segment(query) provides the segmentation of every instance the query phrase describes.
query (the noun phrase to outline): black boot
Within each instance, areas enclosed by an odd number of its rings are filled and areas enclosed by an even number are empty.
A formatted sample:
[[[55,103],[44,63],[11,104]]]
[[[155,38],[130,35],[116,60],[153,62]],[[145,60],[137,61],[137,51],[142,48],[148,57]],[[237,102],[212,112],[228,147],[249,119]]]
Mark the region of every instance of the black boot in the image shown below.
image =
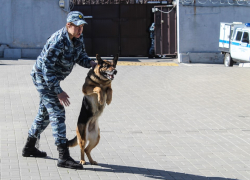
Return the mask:
[[[61,144],[57,146],[57,150],[59,151],[59,157],[57,165],[59,167],[61,167],[75,169],[83,169],[83,166],[80,164],[79,164],[73,160],[74,159],[70,157],[69,150],[67,146],[67,144]]]
[[[29,137],[28,136],[27,141],[22,151],[22,156],[25,157],[45,157],[47,156],[46,152],[42,152],[38,150],[35,146],[37,139],[38,138],[33,138]]]

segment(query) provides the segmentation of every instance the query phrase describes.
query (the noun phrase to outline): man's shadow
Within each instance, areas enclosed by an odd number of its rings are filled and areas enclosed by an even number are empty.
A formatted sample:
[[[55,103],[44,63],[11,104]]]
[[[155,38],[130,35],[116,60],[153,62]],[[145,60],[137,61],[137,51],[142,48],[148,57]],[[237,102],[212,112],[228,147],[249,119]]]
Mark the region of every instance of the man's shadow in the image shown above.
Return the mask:
[[[91,171],[99,172],[122,173],[128,173],[140,175],[143,177],[145,177],[155,179],[173,180],[178,179],[197,180],[239,180],[237,179],[228,178],[218,177],[208,177],[196,175],[181,173],[169,171],[145,168],[128,166],[117,165],[109,164],[97,163],[99,164],[94,166],[94,167],[95,168],[91,167],[88,168],[89,163],[87,163],[87,166],[84,166],[84,170]],[[46,159],[57,160],[56,158],[53,158],[49,156],[47,156]],[[79,163],[81,162],[77,161],[75,161]],[[97,167],[100,166],[100,168]]]
[[[182,173],[168,171],[162,170],[152,169],[137,167],[125,166],[117,165],[105,164],[99,163],[99,165],[97,166],[90,168],[89,168],[85,166],[85,170],[104,172],[124,173],[128,173],[140,175],[143,177],[151,178],[153,179],[157,179],[172,180],[179,179],[198,180],[238,180],[236,179],[225,178],[219,177],[208,177],[195,175]],[[98,168],[98,166],[102,167],[100,168]]]

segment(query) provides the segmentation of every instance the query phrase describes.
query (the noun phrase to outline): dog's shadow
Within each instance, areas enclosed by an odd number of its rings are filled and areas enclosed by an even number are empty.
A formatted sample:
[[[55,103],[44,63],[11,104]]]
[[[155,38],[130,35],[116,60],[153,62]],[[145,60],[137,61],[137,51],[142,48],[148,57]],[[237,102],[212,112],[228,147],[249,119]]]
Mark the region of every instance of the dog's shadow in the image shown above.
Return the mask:
[[[119,165],[105,164],[100,163],[98,164],[100,165],[89,168],[86,166],[84,166],[84,169],[88,171],[93,171],[98,172],[96,171],[103,172],[123,173],[127,173],[140,175],[143,177],[145,177],[155,179],[162,179],[166,180],[179,179],[187,179],[206,180],[236,180],[238,179],[234,179],[219,177],[208,177],[196,175],[181,173],[169,171],[153,169],[143,168],[139,167],[123,166]],[[100,168],[97,167],[100,166]]]

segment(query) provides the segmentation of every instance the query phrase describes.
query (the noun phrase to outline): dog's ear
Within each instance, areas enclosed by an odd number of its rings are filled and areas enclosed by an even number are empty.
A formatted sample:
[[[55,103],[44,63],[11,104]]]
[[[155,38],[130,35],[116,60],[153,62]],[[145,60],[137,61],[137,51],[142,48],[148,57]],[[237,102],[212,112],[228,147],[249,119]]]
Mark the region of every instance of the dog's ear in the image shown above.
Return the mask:
[[[119,54],[116,54],[114,58],[113,57],[113,61],[114,67],[116,67],[118,59],[119,59]]]
[[[101,64],[102,62],[103,61],[99,55],[100,54],[96,54],[96,58],[98,62],[98,64]]]

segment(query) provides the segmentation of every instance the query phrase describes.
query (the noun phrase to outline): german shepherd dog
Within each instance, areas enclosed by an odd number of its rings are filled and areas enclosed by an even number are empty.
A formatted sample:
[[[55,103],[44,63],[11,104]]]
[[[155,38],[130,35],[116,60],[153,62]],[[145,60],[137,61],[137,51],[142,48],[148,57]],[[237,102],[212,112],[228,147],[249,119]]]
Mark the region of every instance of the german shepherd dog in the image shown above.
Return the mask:
[[[100,129],[98,123],[98,118],[102,113],[105,107],[105,104],[110,104],[112,100],[112,92],[111,83],[114,78],[114,76],[117,73],[116,66],[118,59],[118,54],[111,60],[102,60],[100,56],[97,53],[96,58],[98,62],[94,69],[91,69],[88,73],[81,91],[85,94],[84,95],[82,105],[80,113],[78,120],[76,132],[77,135],[72,140],[68,141],[68,146],[73,147],[79,144],[81,151],[81,159],[80,164],[86,164],[85,157],[85,152],[89,160],[90,164],[97,165],[98,163],[92,159],[91,154],[91,150],[96,147],[99,142],[100,138]],[[88,146],[85,148],[88,140],[89,142]]]

